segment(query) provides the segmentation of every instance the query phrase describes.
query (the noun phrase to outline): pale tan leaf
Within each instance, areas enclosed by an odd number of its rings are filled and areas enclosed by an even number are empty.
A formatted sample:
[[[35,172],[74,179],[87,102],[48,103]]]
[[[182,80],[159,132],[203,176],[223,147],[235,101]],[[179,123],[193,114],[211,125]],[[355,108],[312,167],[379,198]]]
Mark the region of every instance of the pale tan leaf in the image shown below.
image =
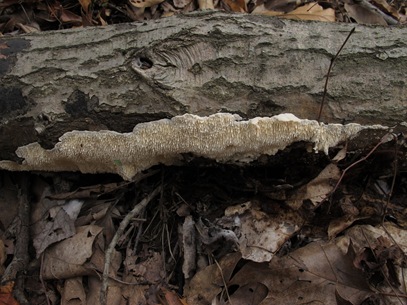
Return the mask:
[[[213,0],[198,0],[199,9],[204,10],[209,10],[214,9],[214,4]]]
[[[360,24],[373,24],[387,26],[387,22],[385,21],[383,17],[376,12],[367,8],[367,7],[356,4],[352,5],[348,4],[345,4],[344,6],[349,16],[350,17]]]
[[[255,14],[259,14],[271,16],[278,16],[282,18],[290,19],[307,20],[321,21],[330,22],[335,22],[335,12],[332,8],[324,9],[318,4],[314,2],[311,2],[292,11],[288,13],[285,13],[271,10],[267,10],[263,4],[255,8],[253,12]]]
[[[243,258],[258,262],[267,262],[271,260],[274,255],[284,244],[288,240],[301,228],[303,221],[302,217],[295,211],[282,208],[277,206],[273,208],[273,214],[269,214],[262,211],[259,205],[253,202],[249,209],[240,214],[236,214],[230,217],[239,218],[240,228],[240,233],[238,246]],[[272,205],[272,202],[266,204]]]
[[[155,5],[159,4],[164,1],[162,0],[130,0],[131,5],[133,5],[135,7],[140,8],[151,7]]]
[[[347,152],[347,148],[345,145],[335,156],[332,160],[334,162],[338,162],[342,160],[346,157]]]
[[[360,304],[368,297],[374,293],[370,288],[364,274],[353,265],[354,253],[350,251],[345,255],[334,242],[317,241],[304,246],[281,258],[275,256],[269,264],[249,262],[240,267],[231,279],[225,278],[228,287],[238,287],[237,291],[230,291],[230,297],[234,304],[242,304],[234,300],[242,295],[246,286],[246,294],[252,294],[253,298],[246,300],[244,304],[254,304],[271,305],[302,304],[314,304],[337,305],[335,294],[336,291],[345,299],[354,304]],[[187,292],[188,301],[193,300],[190,304],[202,305],[211,303],[216,288],[220,291],[221,287],[214,285],[214,281],[219,281],[220,274],[207,277],[205,282],[192,278],[191,287]],[[255,299],[253,291],[258,292]],[[216,265],[209,266],[216,270]],[[200,298],[195,297],[199,292]],[[266,293],[267,297],[262,299]],[[243,291],[239,291],[241,287]]]
[[[86,304],[86,294],[83,283],[82,282],[82,277],[76,277],[68,279],[64,282],[64,286],[61,292],[61,305],[67,305]]]
[[[83,9],[86,14],[89,12],[89,7],[92,1],[93,0],[78,0],[81,5]]]
[[[281,16],[283,18],[290,19],[309,20],[320,21],[331,22],[335,22],[335,12],[332,8],[322,9],[324,8],[315,2],[311,2],[303,6],[301,6],[294,10],[288,13]]]
[[[40,31],[39,26],[38,24],[33,23],[29,25],[20,23],[16,23],[16,27],[18,27],[25,33],[31,33],[38,32]]]
[[[304,200],[310,200],[313,204],[316,207],[325,200],[330,193],[334,188],[335,182],[339,180],[341,174],[339,168],[334,164],[329,164],[323,169],[317,177],[312,180],[306,185],[303,186],[294,194],[287,200],[287,204],[291,207],[295,209],[300,207]]]
[[[87,274],[87,270],[83,265],[92,255],[92,247],[95,239],[102,230],[102,228],[94,225],[77,228],[77,233],[72,237],[60,242],[48,249],[44,255],[43,274],[44,279],[63,279]]]

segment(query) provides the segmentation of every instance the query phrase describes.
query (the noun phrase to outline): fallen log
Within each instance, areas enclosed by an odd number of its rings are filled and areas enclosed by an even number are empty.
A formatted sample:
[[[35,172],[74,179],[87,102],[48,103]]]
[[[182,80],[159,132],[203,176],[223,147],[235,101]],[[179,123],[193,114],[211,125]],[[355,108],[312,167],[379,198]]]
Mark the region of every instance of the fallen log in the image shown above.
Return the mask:
[[[65,134],[75,130],[96,132],[95,141],[101,141],[103,135],[114,133],[131,133],[137,124],[182,115],[186,113],[205,116],[221,112],[237,114],[244,120],[290,112],[300,119],[317,119],[329,63],[354,25],[348,24],[334,24],[314,22],[299,22],[252,15],[234,15],[217,12],[197,12],[192,14],[175,16],[145,23],[124,24],[113,26],[41,33],[0,39],[0,151],[1,169],[35,169],[35,153],[58,150],[57,143],[71,137]],[[358,123],[363,126],[364,138],[374,146],[388,129],[380,127],[381,133],[372,125],[397,126],[398,131],[406,131],[407,103],[407,53],[406,42],[400,38],[407,36],[407,29],[400,27],[393,28],[358,26],[336,61],[330,80],[321,120],[326,123]],[[109,166],[89,172],[116,172],[122,161],[112,156]],[[128,178],[139,170],[133,169],[121,175]],[[86,170],[82,167],[69,165],[66,170]],[[244,159],[253,152],[249,150],[238,156]],[[74,161],[65,154],[66,165]],[[151,131],[156,138],[160,140],[161,134]],[[58,169],[64,169],[60,159]],[[78,154],[70,154],[71,158],[76,158]],[[169,156],[161,156],[163,162]],[[231,155],[225,159],[237,159]],[[103,130],[111,132],[98,133]]]

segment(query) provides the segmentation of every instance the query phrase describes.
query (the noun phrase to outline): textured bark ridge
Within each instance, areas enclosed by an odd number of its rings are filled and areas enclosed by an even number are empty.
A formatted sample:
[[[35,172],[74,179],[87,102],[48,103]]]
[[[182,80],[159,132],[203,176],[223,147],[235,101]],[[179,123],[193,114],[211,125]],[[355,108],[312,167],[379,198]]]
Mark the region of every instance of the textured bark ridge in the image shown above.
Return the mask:
[[[304,119],[316,119],[323,91],[325,78],[331,58],[336,54],[353,25],[281,20],[264,16],[244,15],[233,15],[217,12],[199,12],[187,15],[180,15],[151,22],[43,33],[0,39],[0,160],[22,161],[15,152],[19,147],[38,142],[43,149],[52,149],[62,135],[73,130],[131,132],[138,123],[173,117],[187,113],[205,116],[220,112],[236,113],[245,119],[275,115],[288,112]],[[378,124],[390,126],[403,123],[407,116],[407,48],[406,44],[407,28],[358,27],[342,52],[333,69],[322,119],[325,123],[344,123],[353,122],[368,125]]]

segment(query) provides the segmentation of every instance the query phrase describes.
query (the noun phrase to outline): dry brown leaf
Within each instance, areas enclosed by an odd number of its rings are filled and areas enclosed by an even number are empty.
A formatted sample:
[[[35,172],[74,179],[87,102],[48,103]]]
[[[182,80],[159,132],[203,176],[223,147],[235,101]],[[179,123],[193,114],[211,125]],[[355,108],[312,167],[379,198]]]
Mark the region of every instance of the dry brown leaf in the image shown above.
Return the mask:
[[[301,207],[303,201],[308,199],[312,202],[315,207],[325,200],[330,192],[334,189],[334,184],[340,177],[340,171],[336,164],[330,164],[325,167],[317,177],[312,180],[306,185],[302,187],[292,196],[287,200],[287,204],[295,209]]]
[[[74,236],[59,243],[46,250],[44,254],[43,271],[43,275],[44,279],[61,279],[84,275],[90,272],[82,265],[93,255],[92,247],[95,239],[102,230],[102,228],[97,226],[91,225],[92,226],[81,227],[77,229],[78,232]]]
[[[333,219],[329,224],[328,231],[328,238],[330,239],[335,238],[338,234],[342,232],[349,227],[356,221],[360,219],[362,219],[362,217],[356,217],[353,215],[344,215],[344,216],[337,218]]]
[[[353,5],[344,3],[346,4],[344,6],[349,16],[350,17],[360,24],[373,24],[387,26],[387,23],[381,15],[376,12],[358,4],[353,4]]]
[[[226,5],[228,9],[233,12],[239,12],[244,13],[242,12],[247,12],[247,8],[245,0],[222,0]]]
[[[64,201],[55,201],[44,198],[35,204],[32,215],[33,231],[33,243],[38,257],[49,245],[65,239],[74,235],[75,231],[74,223],[79,212],[77,209],[72,218],[69,214],[69,210],[64,209]]]
[[[124,287],[122,287],[122,291],[123,297],[127,302],[127,304],[148,304],[146,298],[147,291],[146,293],[146,291],[150,286],[137,284],[138,282],[137,279],[132,276],[125,276],[123,279],[125,282],[136,283],[137,285],[124,285]],[[93,303],[89,303],[87,304],[91,304]]]
[[[15,299],[13,296],[13,294],[14,282],[12,281],[0,286],[0,304],[9,305],[19,305],[19,304]]]
[[[112,202],[109,200],[88,200],[84,209],[81,210],[81,216],[76,219],[75,223],[75,227],[88,225],[95,222],[95,221],[99,221],[103,219],[106,215],[107,211],[111,208]],[[103,225],[106,231],[110,227],[106,218]],[[109,232],[108,231],[109,235],[113,232]]]
[[[99,234],[97,235],[96,239],[93,244],[93,252],[91,258],[87,260],[87,261],[84,265],[87,269],[92,271],[96,270],[100,272],[104,270],[105,260],[105,247],[106,243],[105,238],[106,229],[104,227],[104,234]],[[118,277],[117,272],[123,260],[120,252],[114,249],[111,256],[110,263],[109,276],[116,278]]]
[[[230,298],[229,303],[235,305],[255,305],[259,304],[267,297],[269,289],[263,284],[258,282],[254,282],[246,285],[241,286],[235,291],[233,293]]]
[[[87,15],[89,11],[89,7],[92,1],[93,0],[78,0],[81,5],[83,10],[84,10],[85,14]]]
[[[400,228],[393,224],[389,223],[384,223],[383,227],[374,227],[370,225],[362,225],[354,226],[346,231],[346,235],[352,239],[354,246],[356,252],[362,251],[366,247],[368,247],[376,242],[378,238],[382,236],[386,236],[393,241],[407,254],[407,231]]]
[[[243,258],[258,262],[267,262],[271,260],[273,256],[282,246],[290,238],[300,229],[303,223],[303,219],[296,211],[278,206],[273,207],[273,213],[269,214],[262,211],[258,203],[253,202],[250,204],[246,203],[247,210],[241,210],[240,214],[236,213],[230,216],[233,207],[229,207],[226,212],[228,216],[223,217],[223,221],[228,217],[234,220],[238,219],[237,223],[240,223],[239,233],[238,246]],[[242,205],[237,205],[235,209],[237,212]],[[265,202],[263,203],[265,206],[274,204]]]
[[[335,22],[335,12],[332,8],[323,9],[323,7],[318,4],[314,2],[312,2],[299,7],[292,11],[288,13],[279,12],[277,11],[268,10],[263,6],[259,6],[252,12],[256,14],[261,14],[271,16],[278,16],[282,18],[290,19],[307,20],[320,21],[331,22]]]
[[[153,6],[161,3],[165,0],[130,0],[130,4],[135,7],[140,8],[152,7]]]
[[[331,22],[335,22],[335,12],[332,8],[322,9],[324,8],[315,2],[311,2],[303,6],[301,6],[294,10],[279,17],[290,19],[309,20],[320,21]]]
[[[82,282],[82,277],[74,277],[76,278],[72,278],[65,280],[64,286],[61,292],[61,305],[77,305],[86,304],[86,295],[84,286]]]
[[[81,25],[82,23],[82,17],[77,15],[66,9],[61,8],[60,17],[59,15],[60,20],[64,23],[69,23],[75,25]]]
[[[275,305],[298,304],[314,304],[337,305],[337,295],[354,304],[360,304],[367,298],[374,293],[370,288],[364,275],[353,265],[354,253],[351,249],[351,245],[348,244],[348,253],[344,254],[340,248],[333,242],[318,241],[309,244],[281,258],[274,257],[270,264],[249,262],[239,264],[238,270],[234,270],[237,264],[232,264],[227,268],[221,264],[221,269],[227,271],[223,278],[220,273],[216,272],[218,268],[215,264],[200,272],[192,279],[186,294],[188,303],[196,305],[211,304],[224,304],[224,298],[221,292],[224,287],[223,280],[225,281],[233,304],[238,304],[241,297],[245,300],[244,304],[250,304]],[[229,279],[232,270],[234,276]],[[239,289],[231,290],[232,286]],[[254,295],[253,291],[259,292]]]
[[[163,264],[162,255],[156,252],[153,252],[151,257],[144,261],[138,264],[134,265],[131,271],[133,275],[139,278],[142,278],[151,283],[159,283],[165,280],[165,273],[162,268]]]
[[[185,288],[185,295],[188,304],[201,305],[208,304],[221,292],[224,285],[224,280],[228,282],[237,264],[241,258],[240,253],[232,253],[225,256],[219,260],[218,264],[213,264],[208,266],[196,274]]]
[[[351,239],[354,250],[357,255],[354,260],[354,264],[363,270],[368,272],[366,274],[375,285],[380,284],[382,291],[394,292],[395,286],[397,290],[400,284],[405,285],[405,275],[407,271],[407,258],[406,254],[407,248],[407,231],[402,229],[391,223],[385,223],[381,226],[375,227],[368,225],[364,225],[354,226],[347,230],[344,238]],[[400,300],[396,297],[386,299],[386,304],[400,304]]]
[[[354,305],[353,303],[347,300],[340,295],[336,289],[335,294],[337,305]]]
[[[165,297],[166,304],[171,305],[183,305],[183,302],[182,304],[181,300],[176,293],[172,291],[162,287],[161,290],[161,294],[162,292],[164,299]]]
[[[241,287],[254,283],[263,283],[268,289],[268,297],[260,304],[265,305],[306,304],[314,304],[337,305],[335,294],[336,291],[344,298],[355,304],[359,304],[374,292],[370,289],[364,276],[353,264],[353,253],[344,254],[333,242],[326,243],[321,241],[311,243],[297,250],[282,258],[274,257],[269,266],[261,264],[250,262],[243,266],[228,283],[228,287],[235,286]]]
[[[387,13],[391,15],[397,19],[398,20],[400,20],[401,17],[399,13],[394,7],[390,5],[384,0],[372,0],[376,5],[377,6],[383,10]]]
[[[124,299],[121,286],[123,285],[113,281],[109,283],[109,287],[107,291],[106,304],[110,305],[133,304],[147,304],[146,302],[142,302],[141,303],[139,299],[138,302],[132,303],[127,299]],[[88,283],[87,302],[84,304],[91,305],[100,305],[100,293],[102,282],[99,277],[88,277]],[[137,290],[135,285],[129,285],[132,289]]]
[[[204,10],[210,10],[214,9],[214,4],[213,0],[198,0],[198,3],[199,9]]]

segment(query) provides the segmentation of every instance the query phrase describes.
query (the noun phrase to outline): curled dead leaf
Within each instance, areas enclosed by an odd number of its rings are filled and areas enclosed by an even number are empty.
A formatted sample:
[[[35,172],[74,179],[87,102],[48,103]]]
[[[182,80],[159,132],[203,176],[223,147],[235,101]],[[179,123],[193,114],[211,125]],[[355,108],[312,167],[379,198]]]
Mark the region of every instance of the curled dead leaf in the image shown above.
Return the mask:
[[[316,21],[335,22],[335,11],[331,8],[323,9],[325,8],[314,2],[312,2],[305,5],[301,6],[290,12],[286,13],[269,10],[267,10],[264,6],[260,6],[256,8],[253,12],[255,14],[259,14],[271,16],[278,16],[282,18],[291,19],[305,20]]]

